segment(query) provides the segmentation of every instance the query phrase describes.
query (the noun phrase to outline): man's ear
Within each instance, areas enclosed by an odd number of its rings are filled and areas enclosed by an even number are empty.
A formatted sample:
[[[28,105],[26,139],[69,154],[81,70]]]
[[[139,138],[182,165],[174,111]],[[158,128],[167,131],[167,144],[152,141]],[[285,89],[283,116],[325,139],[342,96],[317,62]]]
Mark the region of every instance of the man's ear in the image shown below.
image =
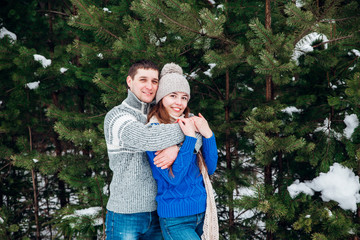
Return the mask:
[[[133,81],[131,77],[129,76],[127,76],[126,81],[129,88],[130,88],[131,84],[132,80]]]

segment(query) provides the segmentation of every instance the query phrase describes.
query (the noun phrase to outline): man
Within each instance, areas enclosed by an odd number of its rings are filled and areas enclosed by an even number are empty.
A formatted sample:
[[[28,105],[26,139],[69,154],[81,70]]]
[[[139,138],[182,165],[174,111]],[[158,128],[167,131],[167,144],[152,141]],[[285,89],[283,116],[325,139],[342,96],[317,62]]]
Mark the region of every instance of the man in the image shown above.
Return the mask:
[[[162,239],[160,227],[156,210],[156,183],[152,176],[151,169],[145,151],[155,151],[168,148],[154,159],[158,167],[168,167],[176,158],[179,148],[175,145],[184,141],[184,136],[178,124],[146,125],[148,112],[158,89],[159,77],[158,67],[150,61],[143,60],[131,65],[126,81],[128,86],[128,97],[119,105],[110,110],[105,117],[104,130],[109,159],[109,165],[114,174],[110,186],[110,197],[107,204],[106,231],[107,239],[149,239],[153,240]]]

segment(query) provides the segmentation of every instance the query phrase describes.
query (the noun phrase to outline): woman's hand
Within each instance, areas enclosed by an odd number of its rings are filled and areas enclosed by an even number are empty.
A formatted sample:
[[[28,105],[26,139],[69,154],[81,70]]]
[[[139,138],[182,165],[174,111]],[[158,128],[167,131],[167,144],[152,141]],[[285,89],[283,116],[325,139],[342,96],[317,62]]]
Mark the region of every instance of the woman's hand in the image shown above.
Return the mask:
[[[178,121],[179,124],[182,131],[183,131],[184,135],[192,137],[196,137],[195,133],[196,129],[195,125],[192,119],[190,118],[179,118]]]
[[[191,119],[194,121],[195,125],[196,128],[198,132],[206,138],[208,138],[212,137],[213,134],[206,119],[203,117],[201,113],[199,113],[199,116],[195,116],[190,118]]]

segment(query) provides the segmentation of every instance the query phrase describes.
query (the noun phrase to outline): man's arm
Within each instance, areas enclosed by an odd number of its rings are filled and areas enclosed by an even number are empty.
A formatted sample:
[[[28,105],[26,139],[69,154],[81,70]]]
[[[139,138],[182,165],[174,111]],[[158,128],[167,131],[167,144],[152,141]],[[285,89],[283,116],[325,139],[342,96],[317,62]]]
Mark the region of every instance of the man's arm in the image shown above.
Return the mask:
[[[137,120],[134,116],[125,111],[120,111],[118,110],[107,115],[105,119],[104,126],[105,137],[108,145],[120,146],[121,144],[125,147],[132,148],[142,151],[157,151],[175,145],[184,141],[185,137],[178,124],[145,125]]]

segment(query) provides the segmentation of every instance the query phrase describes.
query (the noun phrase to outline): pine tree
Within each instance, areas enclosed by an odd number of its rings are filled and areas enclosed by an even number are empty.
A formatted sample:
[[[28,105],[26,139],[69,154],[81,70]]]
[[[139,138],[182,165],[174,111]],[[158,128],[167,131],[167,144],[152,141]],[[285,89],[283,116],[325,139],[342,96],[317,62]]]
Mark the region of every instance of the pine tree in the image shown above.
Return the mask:
[[[144,0],[126,1],[73,0],[60,2],[48,1],[6,1],[0,6],[1,26],[17,34],[16,42],[7,36],[0,38],[0,110],[0,177],[0,236],[5,239],[22,238],[71,238],[94,239],[103,235],[108,186],[111,179],[102,128],[105,113],[124,99],[127,93],[125,81],[128,68],[135,60],[146,58],[155,61],[161,66],[165,63],[175,62],[182,66],[192,89],[191,108],[194,113],[201,112],[208,120],[216,136],[219,150],[219,165],[213,180],[216,194],[222,239],[358,239],[360,213],[342,209],[336,201],[324,202],[318,192],[312,196],[302,193],[292,199],[287,187],[296,181],[305,182],[327,172],[334,163],[341,163],[359,175],[359,128],[348,134],[346,119],[358,119],[359,92],[359,4],[356,0],[292,1],[160,1]],[[47,68],[34,59],[34,54],[39,54],[52,61]],[[40,87],[31,90],[26,84],[38,82]]]

